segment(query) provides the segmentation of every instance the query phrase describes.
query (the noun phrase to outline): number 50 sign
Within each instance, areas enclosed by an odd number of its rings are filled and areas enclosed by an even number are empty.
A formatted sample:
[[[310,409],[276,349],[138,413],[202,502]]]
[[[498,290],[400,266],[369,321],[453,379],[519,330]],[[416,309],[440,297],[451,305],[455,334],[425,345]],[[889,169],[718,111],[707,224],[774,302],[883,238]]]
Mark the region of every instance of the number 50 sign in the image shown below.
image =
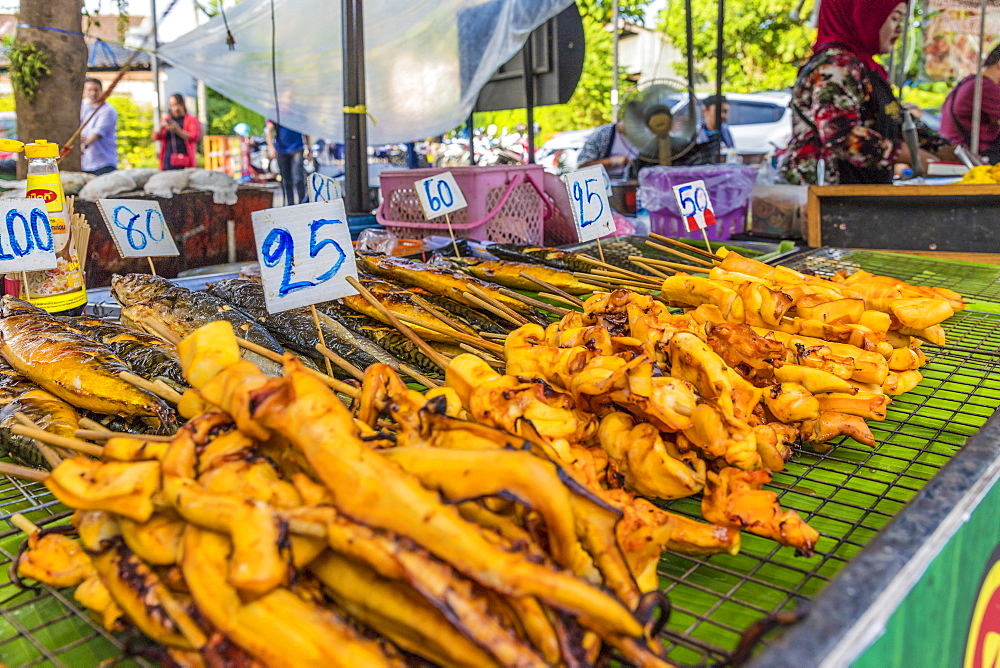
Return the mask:
[[[679,207],[681,216],[685,221],[689,232],[707,227],[717,222],[707,189],[703,180],[697,180],[689,183],[673,186],[673,191]]]

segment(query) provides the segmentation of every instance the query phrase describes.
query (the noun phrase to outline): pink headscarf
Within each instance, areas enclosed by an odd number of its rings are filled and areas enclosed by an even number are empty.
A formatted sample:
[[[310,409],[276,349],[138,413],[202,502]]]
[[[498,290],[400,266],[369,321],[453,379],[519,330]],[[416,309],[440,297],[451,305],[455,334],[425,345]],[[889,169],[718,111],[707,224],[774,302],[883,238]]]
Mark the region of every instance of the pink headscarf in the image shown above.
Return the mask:
[[[822,0],[819,13],[817,38],[813,48],[815,54],[832,47],[834,43],[841,44],[847,47],[864,62],[867,68],[880,73],[883,77],[887,76],[885,70],[873,60],[880,50],[880,33],[882,25],[902,0]]]

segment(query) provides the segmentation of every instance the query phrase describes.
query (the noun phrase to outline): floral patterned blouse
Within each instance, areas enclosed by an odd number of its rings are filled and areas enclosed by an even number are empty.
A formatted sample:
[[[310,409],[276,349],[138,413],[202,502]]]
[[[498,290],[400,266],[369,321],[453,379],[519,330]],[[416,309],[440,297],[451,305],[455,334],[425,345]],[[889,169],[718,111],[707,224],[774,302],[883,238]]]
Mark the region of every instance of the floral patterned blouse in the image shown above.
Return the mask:
[[[825,184],[832,185],[842,183],[839,165],[847,163],[856,167],[884,171],[887,182],[891,180],[892,170],[901,149],[902,136],[885,136],[876,130],[879,113],[876,92],[863,62],[846,48],[832,47],[815,56],[801,72],[793,90],[793,137],[785,157],[783,175],[791,184],[816,184],[819,158],[825,159]],[[921,148],[934,153],[949,143],[918,120],[917,125]],[[902,110],[894,98],[885,108],[885,113],[894,119],[899,119]]]

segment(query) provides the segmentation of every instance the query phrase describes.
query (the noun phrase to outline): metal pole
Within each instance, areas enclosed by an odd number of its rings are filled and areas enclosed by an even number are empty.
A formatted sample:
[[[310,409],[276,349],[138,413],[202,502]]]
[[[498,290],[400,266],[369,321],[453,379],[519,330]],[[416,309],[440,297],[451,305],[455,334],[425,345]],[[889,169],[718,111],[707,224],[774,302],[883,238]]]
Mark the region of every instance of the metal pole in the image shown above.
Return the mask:
[[[525,97],[528,143],[528,164],[535,164],[534,108],[535,104],[535,93],[534,64],[532,47],[534,42],[531,34],[528,38],[522,51],[523,57],[523,70],[525,90]]]
[[[695,95],[694,84],[695,72],[694,72],[693,31],[692,0],[685,0],[686,40],[686,54],[688,78],[689,98],[689,111],[692,122],[696,117],[696,106],[698,102]]]
[[[971,139],[970,148],[973,155],[978,157],[979,151],[981,120],[983,73],[984,45],[986,14],[986,0],[980,0],[980,27],[976,78],[974,91],[973,114],[971,128]]]
[[[467,125],[469,141],[469,164],[473,166],[477,165],[476,159],[474,141],[474,124],[473,113],[470,113],[467,121]]]
[[[345,202],[348,215],[370,215],[372,207],[369,192],[367,148],[367,118],[363,111],[366,101],[365,91],[363,15],[362,0],[342,0],[344,116],[345,140]]]
[[[162,104],[160,90],[160,79],[159,64],[157,52],[159,46],[158,33],[158,20],[156,4],[156,0],[151,0],[153,50],[151,57],[151,68],[154,87],[155,113],[153,121],[154,130],[158,130],[162,116]]]
[[[613,65],[611,94],[612,116],[612,123],[618,119],[619,111],[619,29],[620,12],[619,0],[613,0],[612,11],[613,35]]]
[[[716,70],[716,87],[715,94],[721,98],[722,93],[723,73],[724,47],[724,35],[723,31],[725,11],[725,7],[724,0],[718,0],[717,9],[717,33],[716,56],[717,61]],[[720,134],[720,140],[717,145],[717,161],[721,161],[722,149],[722,124],[723,104],[720,102],[715,105],[715,123],[716,129]]]

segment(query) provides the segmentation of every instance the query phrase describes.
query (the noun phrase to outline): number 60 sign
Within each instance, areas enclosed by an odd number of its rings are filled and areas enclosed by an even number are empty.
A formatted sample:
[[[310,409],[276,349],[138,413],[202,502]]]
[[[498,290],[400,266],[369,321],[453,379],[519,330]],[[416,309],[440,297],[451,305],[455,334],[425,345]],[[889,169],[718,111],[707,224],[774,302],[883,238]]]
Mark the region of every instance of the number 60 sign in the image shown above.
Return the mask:
[[[434,176],[414,182],[414,188],[424,212],[425,217],[428,221],[467,207],[467,202],[452,173],[447,171]]]

